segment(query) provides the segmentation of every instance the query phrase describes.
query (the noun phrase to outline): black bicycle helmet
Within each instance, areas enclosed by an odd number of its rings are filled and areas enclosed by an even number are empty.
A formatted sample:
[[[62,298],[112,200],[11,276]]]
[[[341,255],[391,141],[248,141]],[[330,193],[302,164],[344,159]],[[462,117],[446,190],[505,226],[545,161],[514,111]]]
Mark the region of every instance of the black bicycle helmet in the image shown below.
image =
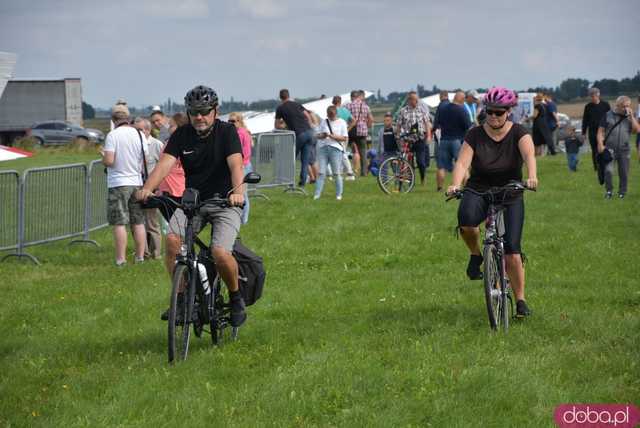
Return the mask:
[[[218,97],[215,91],[211,88],[202,85],[198,85],[189,91],[184,98],[185,102],[185,107],[189,110],[215,108],[218,104]]]

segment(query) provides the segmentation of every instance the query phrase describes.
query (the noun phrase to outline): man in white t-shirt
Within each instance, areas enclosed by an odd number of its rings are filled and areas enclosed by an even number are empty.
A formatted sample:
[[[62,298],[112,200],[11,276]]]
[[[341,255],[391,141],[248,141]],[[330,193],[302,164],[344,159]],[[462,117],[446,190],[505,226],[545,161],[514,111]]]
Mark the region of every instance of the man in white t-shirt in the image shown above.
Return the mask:
[[[319,199],[322,192],[327,171],[327,167],[330,162],[331,169],[335,178],[336,188],[336,199],[341,200],[343,191],[342,160],[344,145],[348,139],[348,134],[347,125],[345,121],[337,116],[337,108],[332,105],[327,108],[327,119],[322,120],[318,128],[316,154],[319,165],[319,173],[316,183],[314,200]]]
[[[103,162],[107,169],[108,204],[107,209],[108,223],[112,225],[115,243],[115,260],[116,266],[123,266],[126,262],[126,256],[127,236],[126,225],[130,224],[135,243],[135,262],[142,262],[144,258],[144,252],[146,245],[146,234],[144,226],[144,215],[141,205],[134,197],[134,193],[142,187],[143,158],[144,143],[141,133],[134,127],[130,125],[128,107],[117,103],[112,110],[112,118],[115,128],[107,135],[103,151]]]

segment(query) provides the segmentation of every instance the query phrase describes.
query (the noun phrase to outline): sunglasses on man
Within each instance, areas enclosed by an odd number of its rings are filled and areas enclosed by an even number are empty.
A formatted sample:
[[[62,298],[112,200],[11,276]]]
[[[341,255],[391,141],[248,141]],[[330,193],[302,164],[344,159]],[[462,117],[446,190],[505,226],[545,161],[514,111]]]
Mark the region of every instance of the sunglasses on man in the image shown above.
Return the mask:
[[[189,109],[188,112],[190,116],[195,117],[199,115],[204,116],[206,116],[210,114],[213,109],[211,108],[207,108],[209,109]]]

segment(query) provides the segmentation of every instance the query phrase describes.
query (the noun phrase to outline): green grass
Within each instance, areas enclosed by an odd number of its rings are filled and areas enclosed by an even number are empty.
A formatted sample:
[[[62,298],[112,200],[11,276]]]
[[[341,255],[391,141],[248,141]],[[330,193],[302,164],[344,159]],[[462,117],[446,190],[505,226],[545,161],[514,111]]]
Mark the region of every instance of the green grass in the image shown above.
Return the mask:
[[[0,304],[0,324],[4,329],[0,345],[0,426],[312,426],[553,427],[553,408],[567,402],[639,403],[640,399],[640,268],[638,264],[640,190],[635,152],[628,199],[605,201],[585,155],[577,174],[569,174],[563,156],[540,160],[540,192],[527,194],[524,248],[528,256],[527,294],[534,315],[523,323],[516,323],[506,336],[489,332],[480,283],[464,279],[467,255],[462,242],[452,237],[457,203],[446,204],[431,184],[402,197],[383,196],[371,178],[347,183],[343,202],[330,197],[334,186],[329,182],[322,200],[274,191],[268,192],[271,201],[253,200],[251,223],[241,231],[246,244],[264,257],[268,275],[263,299],[251,308],[238,342],[214,349],[206,339],[195,340],[188,361],[173,367],[166,363],[166,324],[158,319],[168,302],[169,283],[160,261],[118,269],[112,266],[113,246],[108,229],[92,234],[102,247],[68,246],[63,242],[28,249],[44,263],[39,267],[13,261],[0,264],[3,298]]]

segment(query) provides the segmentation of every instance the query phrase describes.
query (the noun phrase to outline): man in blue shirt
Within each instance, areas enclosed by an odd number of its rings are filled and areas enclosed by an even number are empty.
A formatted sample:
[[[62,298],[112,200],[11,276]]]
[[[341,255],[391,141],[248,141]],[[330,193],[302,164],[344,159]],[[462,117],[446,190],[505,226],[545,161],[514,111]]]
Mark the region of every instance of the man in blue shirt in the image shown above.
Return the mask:
[[[457,91],[453,99],[453,102],[444,104],[443,106],[438,108],[438,113],[434,123],[434,128],[438,127],[441,131],[441,136],[436,157],[438,170],[436,175],[437,185],[437,191],[441,191],[443,187],[446,171],[452,172],[454,164],[457,159],[462,142],[467,131],[472,125],[470,118],[465,108],[463,107],[465,95],[462,91]]]

